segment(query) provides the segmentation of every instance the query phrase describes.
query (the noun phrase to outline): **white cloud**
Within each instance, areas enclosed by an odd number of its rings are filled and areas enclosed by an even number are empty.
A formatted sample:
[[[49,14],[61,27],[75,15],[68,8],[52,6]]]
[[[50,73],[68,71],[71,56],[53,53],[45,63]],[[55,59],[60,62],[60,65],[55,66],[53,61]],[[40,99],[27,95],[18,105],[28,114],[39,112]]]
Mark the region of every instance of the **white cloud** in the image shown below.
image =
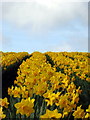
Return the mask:
[[[72,3],[68,2],[63,2],[60,0],[30,0],[30,2],[3,2],[2,6],[3,8],[3,20],[7,20],[15,25],[15,26],[23,28],[29,28],[33,31],[40,31],[45,30],[52,29],[59,26],[62,27],[69,24],[71,20],[72,21],[76,19],[79,19],[81,23],[86,25],[87,24],[88,14],[88,8],[87,3],[76,2],[75,0]]]
[[[2,2],[2,6],[0,5],[3,9],[2,8],[3,21],[5,21],[9,23],[14,26],[12,27],[14,30],[14,27],[21,28],[22,30],[26,30],[29,34],[32,30],[35,33],[41,33],[42,35],[43,30],[45,33],[45,31],[49,33],[50,30],[54,30],[57,29],[61,30],[65,33],[66,30],[68,35],[69,32],[69,36],[70,40],[65,43],[63,39],[62,42],[62,44],[54,46],[52,44],[49,48],[52,50],[50,51],[74,51],[76,47],[78,49],[79,47],[82,51],[83,47],[87,48],[87,39],[84,34],[80,33],[81,37],[80,38],[78,37],[79,33],[79,31],[83,31],[84,27],[88,27],[88,5],[87,0],[63,0],[63,3],[62,0],[21,0],[3,0]],[[4,44],[7,43],[8,39],[6,35],[4,42]],[[63,35],[66,35],[68,40],[68,36],[65,34],[64,34],[60,37],[63,37]],[[75,34],[76,30],[78,32]],[[72,30],[73,32],[73,37],[72,34]],[[52,32],[53,34],[55,33],[53,32]],[[80,26],[79,24],[80,22]],[[70,1],[72,2],[69,2]],[[86,32],[85,33],[86,35]]]

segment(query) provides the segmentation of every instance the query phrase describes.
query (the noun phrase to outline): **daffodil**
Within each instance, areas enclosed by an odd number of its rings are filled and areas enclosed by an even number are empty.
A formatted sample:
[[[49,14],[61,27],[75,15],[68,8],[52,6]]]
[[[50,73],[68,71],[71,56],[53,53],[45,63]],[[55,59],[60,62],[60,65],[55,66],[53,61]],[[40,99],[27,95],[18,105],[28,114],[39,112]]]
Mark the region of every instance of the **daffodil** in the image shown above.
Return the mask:
[[[76,112],[75,110],[73,114],[74,118],[85,118],[85,114],[84,109],[81,109],[81,105],[79,107],[78,105]]]
[[[8,105],[9,103],[6,97],[3,99],[0,98],[0,106],[7,108],[8,108]]]
[[[45,114],[40,116],[40,118],[52,118],[50,119],[55,118],[53,119],[57,118],[61,118],[62,116],[62,114],[57,112],[59,111],[56,109],[52,111],[51,111],[47,109]]]
[[[16,103],[15,106],[17,109],[17,113],[16,111],[17,115],[19,113],[22,115],[26,115],[27,117],[31,115],[31,113],[34,113],[34,108],[33,110],[34,105],[34,101],[36,100],[28,98],[26,99],[22,99],[21,102]]]

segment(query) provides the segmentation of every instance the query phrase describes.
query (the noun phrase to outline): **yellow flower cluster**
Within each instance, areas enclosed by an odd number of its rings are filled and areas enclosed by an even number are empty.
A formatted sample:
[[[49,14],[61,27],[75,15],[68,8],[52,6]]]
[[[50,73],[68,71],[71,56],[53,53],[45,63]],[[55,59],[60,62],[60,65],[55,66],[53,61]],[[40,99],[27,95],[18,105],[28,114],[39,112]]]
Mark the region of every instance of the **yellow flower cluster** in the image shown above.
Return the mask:
[[[80,86],[77,90],[76,87],[72,81],[67,88],[63,90],[66,90],[66,92],[63,96],[62,92],[64,91],[58,92],[56,94],[54,93],[50,90],[49,90],[43,95],[45,99],[46,103],[47,101],[47,106],[50,105],[52,106],[54,104],[60,108],[61,109],[63,109],[63,113],[62,111],[63,116],[61,117],[67,116],[65,115],[69,116],[67,115],[74,110],[75,110],[76,107],[78,102],[79,102],[79,94],[81,93]]]
[[[28,56],[30,55],[26,52],[21,52],[17,53],[13,52],[9,52],[3,53],[5,52],[0,52],[0,67],[2,67],[2,70],[5,70],[12,65],[21,61],[23,61],[21,60],[27,56]]]
[[[77,107],[77,109],[73,114],[74,118],[90,118],[90,105],[88,106],[88,110],[87,108],[85,112],[83,108],[82,110],[81,107],[83,105],[81,105]]]
[[[68,75],[75,73],[76,75],[77,76],[82,79],[85,80],[89,81],[90,83],[90,71],[89,73],[90,63],[89,64],[90,59],[89,55],[90,55],[89,53],[80,52],[82,53],[78,52],[70,52],[72,53],[68,52],[55,52],[57,53],[53,52],[46,52],[45,55],[49,55],[53,61],[54,62],[54,66],[57,67],[58,67],[62,70],[63,70],[64,73]]]
[[[38,52],[33,52],[31,57],[22,62],[17,72],[18,76],[17,76],[15,81],[14,82],[15,86],[13,86],[10,88],[8,88],[8,94],[12,97],[21,99],[21,101],[16,103],[15,106],[17,110],[17,114],[19,113],[22,115],[26,115],[28,118],[32,113],[36,112],[35,107],[34,100],[36,104],[37,103],[37,99],[33,97],[35,95],[41,97],[46,104],[45,109],[46,107],[46,112],[42,113],[41,111],[39,115],[41,119],[45,118],[49,118],[53,119],[58,118],[67,118],[71,115],[70,114],[76,118],[90,118],[90,104],[87,109],[83,109],[82,110],[83,106],[79,104],[80,96],[83,92],[81,86],[77,87],[74,82],[75,82],[76,78],[77,77],[82,80],[82,79],[88,82],[90,82],[90,76],[88,72],[88,68],[90,64],[88,64],[89,55],[87,53],[83,53],[73,52],[72,53],[64,52],[53,53],[53,52],[42,53]]]

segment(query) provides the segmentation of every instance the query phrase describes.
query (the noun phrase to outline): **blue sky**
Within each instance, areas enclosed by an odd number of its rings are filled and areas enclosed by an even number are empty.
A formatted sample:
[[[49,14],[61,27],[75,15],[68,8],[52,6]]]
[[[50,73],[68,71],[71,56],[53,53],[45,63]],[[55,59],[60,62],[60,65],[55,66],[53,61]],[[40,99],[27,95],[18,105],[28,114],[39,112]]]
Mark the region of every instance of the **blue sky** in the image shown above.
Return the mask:
[[[49,51],[71,51],[69,52],[74,51],[88,52],[88,22],[87,24],[88,18],[88,2],[74,2],[64,3],[60,3],[59,0],[54,0],[52,1],[50,0],[42,2],[41,0],[32,0],[34,1],[26,2],[3,2],[2,5],[2,19],[0,19],[0,23],[2,24],[2,30],[0,34],[2,37],[1,42],[2,40],[2,48],[0,48],[0,50],[7,52],[12,51],[19,52],[26,51],[30,53],[36,51],[44,52]]]

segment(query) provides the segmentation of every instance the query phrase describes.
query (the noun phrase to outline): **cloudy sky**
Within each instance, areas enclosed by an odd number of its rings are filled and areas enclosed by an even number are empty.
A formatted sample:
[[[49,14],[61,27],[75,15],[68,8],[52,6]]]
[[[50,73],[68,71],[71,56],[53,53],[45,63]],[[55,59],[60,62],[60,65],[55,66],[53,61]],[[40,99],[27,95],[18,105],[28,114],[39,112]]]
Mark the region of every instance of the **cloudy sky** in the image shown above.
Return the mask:
[[[30,53],[36,51],[44,52],[49,51],[75,51],[88,52],[88,1],[86,0],[73,0],[73,2],[68,0],[22,0],[22,2],[19,0],[4,0],[0,2],[0,42],[3,44],[0,44],[0,50],[7,52],[12,51],[18,52],[21,51],[26,51]]]

